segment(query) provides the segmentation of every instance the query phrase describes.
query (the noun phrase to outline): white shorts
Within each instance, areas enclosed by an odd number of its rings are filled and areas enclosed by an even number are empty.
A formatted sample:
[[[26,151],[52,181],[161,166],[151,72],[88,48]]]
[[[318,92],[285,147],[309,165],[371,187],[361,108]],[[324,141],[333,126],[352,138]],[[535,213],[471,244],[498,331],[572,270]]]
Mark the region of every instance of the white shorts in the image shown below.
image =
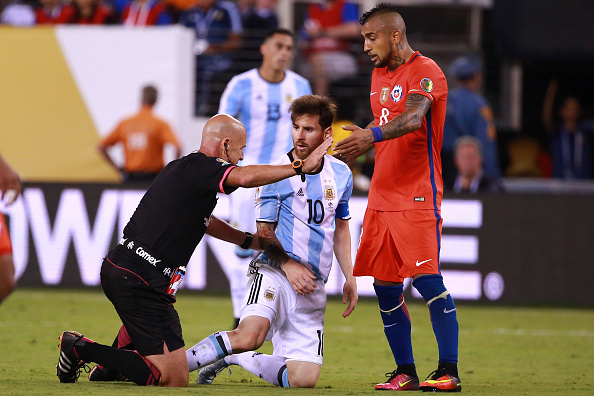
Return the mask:
[[[327,299],[324,281],[316,280],[316,291],[307,295],[298,295],[291,286],[288,280],[282,271],[266,266],[261,266],[258,271],[250,276],[248,291],[244,300],[241,312],[241,320],[249,316],[258,316],[268,318],[271,325],[266,340],[272,340],[273,346],[273,355],[282,357],[288,360],[306,361],[321,365],[323,360],[324,318]]]

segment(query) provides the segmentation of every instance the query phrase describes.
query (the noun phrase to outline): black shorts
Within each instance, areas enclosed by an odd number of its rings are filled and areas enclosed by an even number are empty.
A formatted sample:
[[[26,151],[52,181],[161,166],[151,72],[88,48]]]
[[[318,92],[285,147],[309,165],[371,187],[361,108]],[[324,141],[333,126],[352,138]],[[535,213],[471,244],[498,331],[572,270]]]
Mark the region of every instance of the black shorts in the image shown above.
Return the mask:
[[[126,328],[137,351],[143,356],[163,354],[163,342],[167,345],[169,351],[173,351],[184,347],[181,325],[178,314],[173,306],[174,300],[165,292],[170,280],[146,262],[139,262],[129,255],[119,252],[117,248],[110,252],[103,262],[101,270],[101,283],[105,294],[114,306],[122,322]]]

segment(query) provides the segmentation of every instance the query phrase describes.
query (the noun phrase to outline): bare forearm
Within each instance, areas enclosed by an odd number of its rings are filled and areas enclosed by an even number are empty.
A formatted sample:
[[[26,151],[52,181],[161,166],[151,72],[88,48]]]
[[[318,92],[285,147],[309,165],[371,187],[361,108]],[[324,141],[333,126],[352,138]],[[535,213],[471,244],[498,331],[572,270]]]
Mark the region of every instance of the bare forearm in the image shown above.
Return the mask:
[[[347,279],[352,276],[353,271],[351,251],[351,239],[350,230],[348,225],[348,221],[337,219],[336,222],[336,228],[334,240],[334,252],[338,262],[345,277]]]
[[[118,170],[118,167],[108,153],[106,148],[104,147],[99,147],[99,151],[101,155],[111,166],[117,170]]]
[[[233,187],[242,187],[246,188],[262,186],[268,184],[274,183],[297,174],[291,165],[284,165],[280,166],[270,165],[248,165],[250,166],[235,167],[229,174],[225,182],[226,185]]]
[[[274,224],[270,223],[258,223],[257,226],[258,231],[257,235],[261,247],[268,255],[273,266],[282,267],[290,258],[287,254],[282,245],[276,236],[274,229]]]
[[[246,236],[245,232],[238,229],[221,220],[214,216],[211,216],[210,222],[208,227],[206,231],[206,234],[225,241],[239,245],[241,245],[245,240]]]

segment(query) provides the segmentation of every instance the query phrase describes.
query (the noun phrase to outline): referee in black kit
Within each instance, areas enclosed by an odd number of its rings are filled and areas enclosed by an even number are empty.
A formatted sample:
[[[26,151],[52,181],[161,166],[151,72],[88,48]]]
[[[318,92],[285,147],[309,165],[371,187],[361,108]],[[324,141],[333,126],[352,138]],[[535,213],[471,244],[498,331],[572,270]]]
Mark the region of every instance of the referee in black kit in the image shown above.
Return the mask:
[[[66,331],[60,337],[60,354],[57,371],[60,382],[76,382],[84,363],[97,362],[90,375],[90,380],[115,380],[101,373],[114,373],[139,385],[154,385],[176,387],[188,386],[189,377],[180,321],[174,306],[175,292],[185,272],[185,267],[197,245],[205,234],[239,245],[243,248],[259,249],[259,243],[251,234],[234,228],[211,214],[216,206],[218,192],[229,194],[239,187],[249,188],[273,183],[297,174],[313,172],[319,165],[332,142],[329,138],[305,160],[296,160],[290,165],[258,165],[241,167],[235,166],[242,158],[246,140],[246,131],[242,123],[228,115],[220,114],[210,119],[204,127],[200,150],[170,163],[161,171],[149,188],[124,230],[124,238],[104,259],[101,271],[101,281],[105,294],[113,304],[122,321],[123,325],[113,346],[101,345],[74,331]]]

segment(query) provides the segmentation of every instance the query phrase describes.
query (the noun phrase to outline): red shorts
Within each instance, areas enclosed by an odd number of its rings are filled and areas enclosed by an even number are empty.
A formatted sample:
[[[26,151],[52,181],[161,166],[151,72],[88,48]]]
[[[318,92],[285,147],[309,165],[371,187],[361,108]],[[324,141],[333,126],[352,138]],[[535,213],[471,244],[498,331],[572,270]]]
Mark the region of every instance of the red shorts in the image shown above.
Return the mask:
[[[2,213],[0,211],[0,255],[8,254],[12,254],[12,247],[9,232],[6,226],[6,224]]]
[[[404,279],[419,274],[439,274],[439,251],[441,238],[442,222],[440,213],[432,210],[420,210],[383,212],[367,209],[365,214],[360,241],[353,273],[357,276],[371,276],[378,280],[402,283]]]

